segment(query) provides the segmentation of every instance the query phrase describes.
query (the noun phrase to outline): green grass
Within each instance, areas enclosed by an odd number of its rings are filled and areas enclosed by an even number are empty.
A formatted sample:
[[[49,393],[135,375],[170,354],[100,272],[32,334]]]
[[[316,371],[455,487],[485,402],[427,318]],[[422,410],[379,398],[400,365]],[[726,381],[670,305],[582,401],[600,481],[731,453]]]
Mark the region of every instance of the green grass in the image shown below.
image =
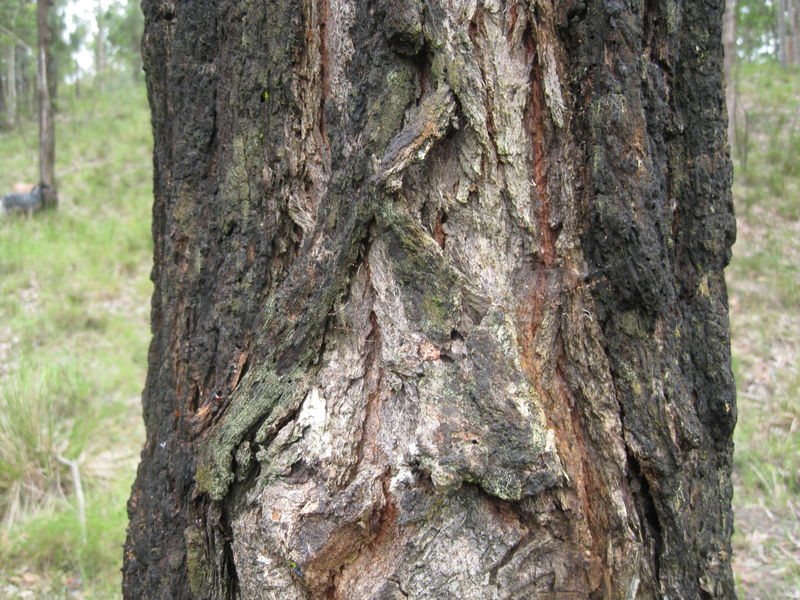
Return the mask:
[[[59,211],[30,218],[0,218],[0,597],[81,598],[118,598],[126,515],[125,506],[143,437],[139,398],[144,381],[147,354],[151,252],[150,219],[152,170],[149,116],[144,88],[122,81],[75,99],[72,89],[63,88],[56,125]],[[28,123],[16,131],[0,135],[0,191],[17,181],[37,181],[36,124]],[[56,456],[77,462],[85,494],[86,536],[82,533],[71,471]]]
[[[735,508],[734,565],[741,598],[768,599],[800,598],[800,72],[767,65],[743,65],[739,71],[738,149],[735,164],[734,197],[737,211],[738,237],[731,266],[727,271],[730,295],[732,339],[739,403],[739,418],[735,436]]]
[[[737,209],[745,212],[765,203],[782,218],[796,220],[800,217],[800,204],[796,201],[800,193],[800,97],[800,78],[798,70],[784,70],[774,63],[755,65],[744,64],[739,67],[737,80],[738,100],[735,113],[737,126],[735,155],[737,159],[736,186]]]

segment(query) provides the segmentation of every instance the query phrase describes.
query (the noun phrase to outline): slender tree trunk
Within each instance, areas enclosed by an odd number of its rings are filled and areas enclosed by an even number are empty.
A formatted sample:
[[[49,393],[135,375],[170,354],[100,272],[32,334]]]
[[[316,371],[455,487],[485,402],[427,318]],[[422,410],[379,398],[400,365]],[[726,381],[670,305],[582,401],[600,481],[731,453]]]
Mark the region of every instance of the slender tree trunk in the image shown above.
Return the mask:
[[[17,20],[17,9],[10,14],[10,27],[2,27],[4,34],[10,39],[6,54],[6,84],[3,90],[3,98],[5,110],[5,127],[14,128],[18,122],[19,106],[18,80],[22,78],[17,75],[21,72],[18,68],[19,55],[24,56],[26,50],[32,50],[14,32]],[[23,52],[17,52],[18,47],[23,49]]]
[[[785,0],[785,5],[786,11],[785,22],[786,32],[785,36],[786,42],[786,59],[787,65],[793,65],[795,61],[794,52],[792,31],[793,19],[793,0]]]
[[[778,38],[777,43],[778,59],[782,67],[787,67],[789,58],[787,46],[786,13],[787,0],[778,0],[776,8],[777,26],[777,30]]]
[[[4,95],[5,115],[6,125],[9,129],[15,127],[17,122],[17,98],[16,65],[16,45],[13,43],[8,46],[6,57],[6,84],[3,89]]]
[[[37,19],[38,39],[37,82],[39,117],[39,160],[40,182],[52,188],[44,194],[45,207],[52,208],[57,207],[57,195],[55,191],[55,129],[53,117],[53,109],[48,80],[48,69],[47,64],[50,59],[49,47],[51,42],[51,30],[49,24],[49,13],[51,6],[51,0],[38,0],[37,7]]]
[[[59,77],[57,63],[54,59],[52,51],[53,47],[53,41],[57,35],[53,18],[54,5],[52,0],[50,0],[50,8],[48,14],[48,38],[50,41],[46,49],[46,58],[47,78],[48,92],[54,116],[58,109],[58,97]]]
[[[148,437],[130,500],[123,587],[126,598],[305,599],[734,598],[730,561],[731,436],[736,417],[723,272],[734,236],[723,88],[722,2],[415,1],[301,0],[168,2],[145,0],[144,57],[155,139],[153,338],[143,405]]]
[[[32,69],[28,53],[22,52],[17,54],[19,63],[18,61],[17,69],[19,74],[18,81],[18,91],[17,96],[20,101],[18,104],[19,108],[24,106],[28,114],[31,118],[35,118],[38,113],[38,90],[34,81],[32,81],[31,73],[37,73],[37,69]],[[38,49],[29,54],[35,54],[38,61]]]
[[[102,9],[102,5],[98,5],[96,11],[96,19],[97,31],[95,47],[95,73],[99,82],[106,70],[107,65],[106,50],[106,24]]]
[[[737,59],[736,30],[736,0],[726,0],[723,21],[724,72],[724,76],[726,88],[726,102],[728,118],[728,142],[732,147],[735,139],[736,121],[736,87],[733,79],[734,63]]]
[[[789,30],[788,35],[791,47],[791,64],[796,65],[800,65],[800,0],[788,0],[789,12],[787,21]]]

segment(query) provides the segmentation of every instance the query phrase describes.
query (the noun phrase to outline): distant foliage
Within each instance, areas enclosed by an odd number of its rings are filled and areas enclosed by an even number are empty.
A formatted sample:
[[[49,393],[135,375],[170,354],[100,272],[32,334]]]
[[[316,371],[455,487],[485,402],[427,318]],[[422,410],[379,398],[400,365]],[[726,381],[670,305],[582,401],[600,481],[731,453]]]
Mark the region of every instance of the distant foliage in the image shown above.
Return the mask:
[[[144,23],[143,16],[138,3],[124,0],[118,0],[107,12],[108,35],[107,39],[111,52],[119,67],[130,70],[136,79],[142,77],[141,41]]]
[[[87,70],[79,65],[78,56],[91,51],[96,56],[103,56],[103,70],[130,72],[136,80],[141,80],[142,63],[140,53],[143,19],[138,0],[116,0],[107,8],[77,19],[67,19],[67,10],[71,0],[54,0],[50,18],[50,26],[53,32],[53,42],[51,48],[52,60],[48,70],[51,97],[57,102],[59,85],[79,80],[87,76],[94,77],[97,73],[97,62]],[[0,4],[0,128],[13,128],[22,120],[33,119],[36,113],[36,50],[37,44],[36,21],[36,3],[28,0],[3,0]]]
[[[0,3],[0,92],[0,124],[4,128],[14,127],[21,116],[32,116],[35,102],[35,83],[36,13],[36,4],[19,0],[10,0]],[[24,109],[26,114],[21,114]]]
[[[776,49],[776,11],[773,3],[762,0],[737,0],[736,4],[737,18],[737,43],[739,56],[747,60],[760,60],[774,58]]]
[[[751,61],[764,61],[775,60],[785,67],[800,65],[800,0],[735,0],[736,11],[737,47],[740,58]],[[730,5],[734,0],[727,0]]]

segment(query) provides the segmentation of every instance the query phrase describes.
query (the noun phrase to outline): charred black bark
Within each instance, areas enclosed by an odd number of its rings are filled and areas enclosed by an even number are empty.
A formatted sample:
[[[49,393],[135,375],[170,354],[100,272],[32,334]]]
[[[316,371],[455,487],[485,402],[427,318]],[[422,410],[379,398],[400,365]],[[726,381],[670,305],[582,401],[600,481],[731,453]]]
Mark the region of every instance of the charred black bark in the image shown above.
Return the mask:
[[[643,12],[627,10],[621,3],[591,6],[577,36],[602,36],[602,47],[586,46],[575,67],[588,71],[592,98],[585,113],[589,137],[587,163],[592,165],[586,193],[588,225],[581,238],[593,273],[597,273],[593,294],[599,310],[623,418],[626,447],[636,465],[640,502],[652,507],[647,531],[652,538],[660,585],[655,591],[667,597],[734,597],[734,588],[726,573],[730,556],[728,541],[732,531],[730,470],[732,451],[731,435],[736,419],[734,385],[730,368],[726,293],[722,270],[728,263],[735,232],[730,186],[731,168],[726,148],[725,100],[720,41],[723,3],[712,6],[645,3]]]
[[[123,588],[126,598],[640,598],[732,598],[730,505],[731,432],[736,419],[723,276],[734,234],[725,134],[721,42],[722,3],[475,2],[453,7],[446,2],[321,0],[217,3],[207,0],[189,3],[145,1],[144,55],[155,140],[153,337],[144,402],[147,442],[130,501]]]

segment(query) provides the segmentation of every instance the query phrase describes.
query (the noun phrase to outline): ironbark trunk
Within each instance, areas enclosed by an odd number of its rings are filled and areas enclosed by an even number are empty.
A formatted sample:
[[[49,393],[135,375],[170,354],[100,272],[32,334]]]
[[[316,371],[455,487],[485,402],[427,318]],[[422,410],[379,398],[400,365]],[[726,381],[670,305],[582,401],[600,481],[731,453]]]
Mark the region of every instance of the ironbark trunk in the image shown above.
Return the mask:
[[[126,598],[303,599],[734,598],[730,561],[732,432],[736,418],[723,272],[735,234],[727,148],[721,36],[724,2],[647,2],[377,0],[145,1],[144,59],[155,140],[153,337],[143,401],[147,440],[130,502],[123,585]]]

